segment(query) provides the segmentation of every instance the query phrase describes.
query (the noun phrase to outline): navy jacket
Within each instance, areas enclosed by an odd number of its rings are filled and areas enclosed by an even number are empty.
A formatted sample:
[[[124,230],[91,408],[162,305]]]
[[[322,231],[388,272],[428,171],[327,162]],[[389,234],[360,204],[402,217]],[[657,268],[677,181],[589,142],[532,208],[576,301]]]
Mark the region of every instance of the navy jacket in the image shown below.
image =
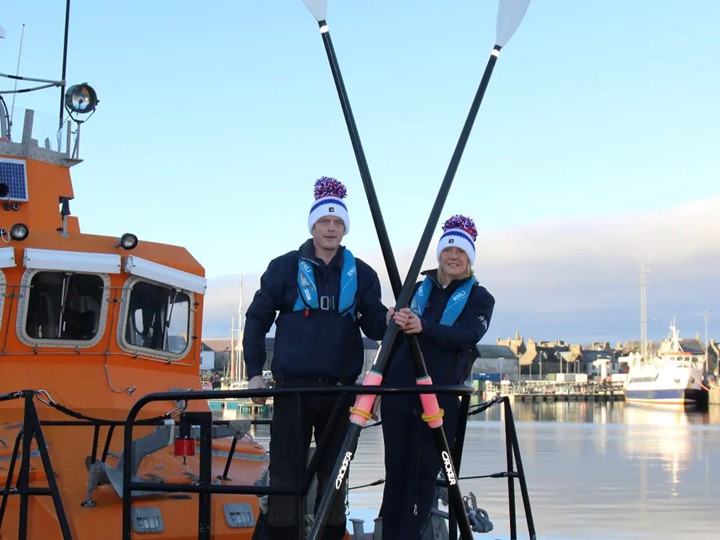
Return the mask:
[[[265,338],[274,321],[276,325],[274,356],[272,362],[272,372],[276,381],[291,378],[329,378],[356,379],[363,368],[364,350],[360,329],[371,339],[380,340],[386,329],[386,307],[380,302],[381,294],[378,276],[370,266],[356,258],[358,289],[356,300],[357,309],[355,319],[349,314],[340,316],[337,311],[344,246],[340,248],[329,264],[315,257],[312,239],[308,239],[297,251],[292,251],[272,260],[261,278],[260,287],[247,311],[243,340],[244,356],[249,378],[261,374],[266,357]],[[313,260],[318,296],[331,296],[334,309],[322,310],[292,311],[298,296],[297,272],[299,257]]]
[[[422,272],[433,281],[433,286],[424,312],[421,319],[422,331],[416,335],[425,360],[427,370],[434,384],[443,385],[459,384],[463,381],[477,355],[476,345],[487,331],[492,315],[495,301],[492,295],[482,286],[473,286],[465,307],[453,326],[444,326],[439,323],[443,313],[446,303],[463,281],[452,281],[444,290],[437,282],[437,270]],[[396,386],[411,386],[416,383],[413,360],[404,334],[400,333],[384,378],[385,384]],[[419,282],[414,290],[418,288]]]

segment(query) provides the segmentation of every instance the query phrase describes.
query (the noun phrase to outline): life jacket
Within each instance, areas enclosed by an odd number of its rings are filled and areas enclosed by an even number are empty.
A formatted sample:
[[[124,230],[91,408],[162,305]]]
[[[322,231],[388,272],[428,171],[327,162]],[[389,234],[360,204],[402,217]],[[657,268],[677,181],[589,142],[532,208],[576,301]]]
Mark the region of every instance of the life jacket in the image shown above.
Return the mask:
[[[299,311],[308,309],[337,310],[341,316],[347,313],[355,319],[356,305],[356,297],[358,288],[357,277],[357,271],[355,259],[351,252],[346,248],[343,253],[343,263],[341,271],[340,290],[338,306],[335,306],[335,298],[327,296],[318,297],[313,268],[314,262],[309,259],[303,258],[298,259],[298,272],[297,276],[298,298],[294,304],[293,311]]]
[[[440,322],[440,325],[451,326],[455,323],[462,312],[470,295],[471,288],[478,282],[472,276],[458,287],[446,303]],[[410,303],[410,308],[417,316],[422,316],[427,304],[433,284],[432,280],[426,277],[418,288]]]

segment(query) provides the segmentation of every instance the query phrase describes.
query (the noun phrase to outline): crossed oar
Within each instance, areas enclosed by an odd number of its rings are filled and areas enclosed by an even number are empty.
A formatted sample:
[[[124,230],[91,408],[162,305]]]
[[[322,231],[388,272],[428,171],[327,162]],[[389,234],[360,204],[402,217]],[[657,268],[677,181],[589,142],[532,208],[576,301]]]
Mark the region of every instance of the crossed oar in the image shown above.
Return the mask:
[[[405,280],[402,284],[367,163],[326,22],[327,0],[303,0],[318,23],[350,137],[396,301],[396,310],[408,305],[412,291],[457,170],[500,51],[513,35],[526,13],[530,0],[500,0],[496,30],[496,41],[429,217]],[[308,540],[318,540],[325,526],[330,509],[341,488],[343,479],[362,429],[366,424],[377,395],[358,395],[350,416],[350,424],[333,469],[334,482],[330,482],[322,497]],[[450,504],[464,540],[472,540],[472,531],[466,512],[443,426],[442,416],[436,394],[420,394],[423,411],[435,438],[436,445],[442,458],[449,489]],[[383,373],[398,331],[397,325],[389,324],[381,342],[381,346],[372,366],[363,381],[363,386],[379,386],[383,379]],[[413,358],[417,385],[431,385],[432,381],[428,374],[416,335],[407,335],[408,341]]]

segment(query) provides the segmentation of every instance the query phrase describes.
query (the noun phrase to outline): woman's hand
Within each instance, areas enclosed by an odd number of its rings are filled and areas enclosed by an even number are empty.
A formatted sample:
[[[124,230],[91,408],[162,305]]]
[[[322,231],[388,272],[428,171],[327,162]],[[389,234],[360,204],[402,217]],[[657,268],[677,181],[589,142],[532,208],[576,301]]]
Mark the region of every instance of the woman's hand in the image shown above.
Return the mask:
[[[403,308],[395,313],[393,317],[397,326],[406,334],[416,334],[422,332],[422,324],[421,319],[408,308]]]

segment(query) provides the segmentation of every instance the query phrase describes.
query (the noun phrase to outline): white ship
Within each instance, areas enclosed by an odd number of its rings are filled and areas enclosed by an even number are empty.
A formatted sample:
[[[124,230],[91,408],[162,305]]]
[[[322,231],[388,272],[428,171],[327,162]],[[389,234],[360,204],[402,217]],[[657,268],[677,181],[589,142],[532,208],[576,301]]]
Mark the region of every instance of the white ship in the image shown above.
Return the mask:
[[[678,330],[673,321],[670,327],[669,336],[663,340],[656,355],[647,360],[639,353],[633,353],[620,360],[628,363],[629,369],[624,391],[626,402],[680,406],[705,406],[708,401],[708,389],[704,382],[704,352],[691,345],[693,341],[680,339]]]

